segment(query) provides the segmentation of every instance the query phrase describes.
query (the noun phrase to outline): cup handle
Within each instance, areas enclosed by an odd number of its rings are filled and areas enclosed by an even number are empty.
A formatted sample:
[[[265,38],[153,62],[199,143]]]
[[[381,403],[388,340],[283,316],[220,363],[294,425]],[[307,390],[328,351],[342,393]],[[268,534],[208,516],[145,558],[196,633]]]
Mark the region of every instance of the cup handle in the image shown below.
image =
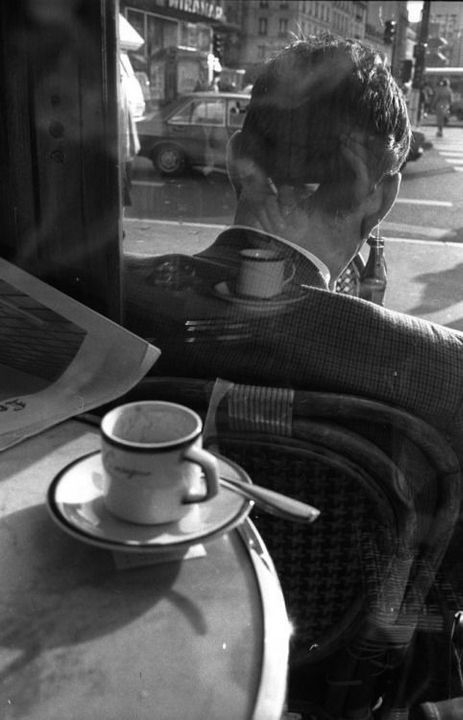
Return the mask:
[[[205,474],[207,490],[206,495],[189,494],[181,501],[185,504],[195,503],[207,500],[217,495],[219,488],[219,473],[217,461],[212,454],[201,448],[195,447],[189,447],[184,454],[183,458],[192,462],[196,463],[201,466]]]
[[[295,275],[296,271],[296,267],[295,263],[291,263],[292,267],[292,269],[288,277],[284,279],[283,283],[283,287],[287,285],[288,283],[292,281]]]

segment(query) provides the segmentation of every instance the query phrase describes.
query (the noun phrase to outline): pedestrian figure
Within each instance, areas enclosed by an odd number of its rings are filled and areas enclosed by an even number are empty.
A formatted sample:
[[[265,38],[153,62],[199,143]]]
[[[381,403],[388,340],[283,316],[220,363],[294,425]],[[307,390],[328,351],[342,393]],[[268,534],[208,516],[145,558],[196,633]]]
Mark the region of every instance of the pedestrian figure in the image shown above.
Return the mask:
[[[442,79],[436,89],[434,97],[434,109],[436,114],[437,128],[437,137],[443,137],[443,127],[450,114],[450,109],[453,99],[452,92],[449,86],[449,83],[447,79]]]
[[[140,144],[136,125],[131,107],[126,77],[121,76],[119,114],[119,130],[120,162],[122,193],[122,203],[124,207],[131,205],[132,170],[133,162],[140,149]]]
[[[421,90],[421,98],[423,106],[423,117],[426,117],[430,113],[433,100],[434,92],[432,86],[426,82]]]

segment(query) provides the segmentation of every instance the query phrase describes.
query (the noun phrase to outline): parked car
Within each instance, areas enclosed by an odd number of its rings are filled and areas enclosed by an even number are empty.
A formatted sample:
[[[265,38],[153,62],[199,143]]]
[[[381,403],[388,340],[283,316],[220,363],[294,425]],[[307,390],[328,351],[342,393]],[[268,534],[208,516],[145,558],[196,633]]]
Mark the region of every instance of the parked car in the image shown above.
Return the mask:
[[[426,140],[425,135],[422,131],[416,129],[412,129],[412,137],[409,152],[405,162],[403,166],[410,161],[415,161],[419,159],[422,155],[424,151],[425,145]]]
[[[197,92],[182,96],[172,103],[146,116],[137,126],[141,147],[139,154],[150,159],[157,170],[164,175],[176,176],[181,174],[187,166],[209,166],[225,168],[226,148],[230,136],[241,127],[250,98],[249,94],[237,93]]]
[[[226,148],[230,136],[242,126],[250,98],[250,94],[240,93],[197,92],[181,96],[174,102],[147,115],[137,126],[141,148],[139,154],[151,160],[156,170],[165,176],[178,176],[189,166],[216,167],[225,168]],[[420,130],[413,130],[412,142],[406,162],[416,160],[424,153],[425,135]]]

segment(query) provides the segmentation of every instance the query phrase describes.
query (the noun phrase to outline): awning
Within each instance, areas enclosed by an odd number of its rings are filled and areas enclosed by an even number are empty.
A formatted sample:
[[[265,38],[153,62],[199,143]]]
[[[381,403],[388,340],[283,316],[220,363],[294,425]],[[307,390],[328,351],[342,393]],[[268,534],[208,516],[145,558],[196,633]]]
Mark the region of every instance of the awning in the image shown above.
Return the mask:
[[[144,41],[143,37],[138,33],[122,14],[119,14],[119,40],[121,49],[124,50],[134,51],[143,45]]]

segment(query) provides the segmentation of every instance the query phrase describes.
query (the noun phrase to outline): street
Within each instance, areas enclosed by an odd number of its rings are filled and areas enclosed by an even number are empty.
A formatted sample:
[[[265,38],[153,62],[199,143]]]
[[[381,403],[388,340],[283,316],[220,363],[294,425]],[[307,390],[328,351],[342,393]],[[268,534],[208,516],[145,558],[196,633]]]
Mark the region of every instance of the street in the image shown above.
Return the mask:
[[[463,331],[463,128],[453,125],[445,129],[444,138],[436,138],[434,125],[421,127],[430,145],[418,161],[409,163],[405,167],[398,201],[381,227],[381,233],[386,239],[386,256],[389,274],[385,303],[388,308],[422,317]],[[131,254],[161,254],[169,252],[193,253],[208,245],[223,227],[233,222],[234,195],[224,172],[213,172],[206,176],[199,170],[192,170],[180,178],[168,179],[159,176],[146,159],[136,158],[131,206],[126,211],[124,251]]]

